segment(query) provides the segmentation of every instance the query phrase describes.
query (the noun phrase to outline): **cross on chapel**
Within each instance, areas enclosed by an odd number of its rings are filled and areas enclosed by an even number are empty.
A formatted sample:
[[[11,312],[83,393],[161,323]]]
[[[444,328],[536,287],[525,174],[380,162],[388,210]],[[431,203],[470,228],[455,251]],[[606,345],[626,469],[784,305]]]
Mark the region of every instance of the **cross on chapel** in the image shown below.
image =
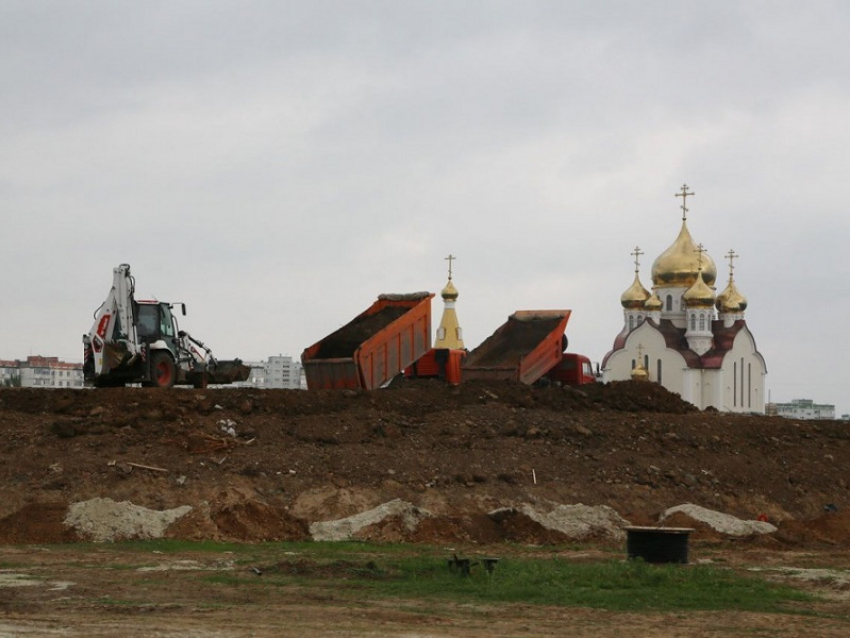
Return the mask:
[[[447,257],[443,259],[447,260],[449,262],[448,273],[448,279],[451,280],[452,278],[452,261],[458,258],[456,257],[451,254]]]

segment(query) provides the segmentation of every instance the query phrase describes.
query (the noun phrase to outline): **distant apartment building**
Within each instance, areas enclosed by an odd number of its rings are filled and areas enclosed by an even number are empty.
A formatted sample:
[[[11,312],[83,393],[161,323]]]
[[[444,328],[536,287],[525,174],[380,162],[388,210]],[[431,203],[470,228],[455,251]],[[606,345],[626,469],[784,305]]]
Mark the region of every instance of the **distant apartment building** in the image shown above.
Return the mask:
[[[4,360],[0,359],[0,387],[7,387],[20,385],[20,379],[19,362],[14,360]]]
[[[0,360],[0,386],[8,386],[58,388],[83,388],[83,372],[81,363],[71,363],[60,361],[57,357],[29,356],[25,361],[17,360]]]
[[[267,361],[251,362],[242,362],[251,368],[250,376],[246,381],[235,384],[234,386],[275,389],[303,389],[302,368],[300,361],[290,356],[270,356]]]
[[[769,415],[781,416],[787,418],[805,420],[835,420],[835,406],[831,404],[816,404],[813,400],[805,399],[795,399],[788,403],[767,403],[765,412]]]

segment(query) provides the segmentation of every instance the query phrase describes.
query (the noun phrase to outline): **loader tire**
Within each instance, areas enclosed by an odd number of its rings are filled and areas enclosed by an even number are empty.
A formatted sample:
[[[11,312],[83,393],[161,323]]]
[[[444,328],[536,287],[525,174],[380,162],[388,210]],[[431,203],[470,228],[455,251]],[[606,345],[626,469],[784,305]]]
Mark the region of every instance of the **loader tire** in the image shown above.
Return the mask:
[[[160,351],[153,353],[151,360],[151,381],[155,387],[164,388],[172,388],[176,380],[176,370],[174,361],[168,353]]]

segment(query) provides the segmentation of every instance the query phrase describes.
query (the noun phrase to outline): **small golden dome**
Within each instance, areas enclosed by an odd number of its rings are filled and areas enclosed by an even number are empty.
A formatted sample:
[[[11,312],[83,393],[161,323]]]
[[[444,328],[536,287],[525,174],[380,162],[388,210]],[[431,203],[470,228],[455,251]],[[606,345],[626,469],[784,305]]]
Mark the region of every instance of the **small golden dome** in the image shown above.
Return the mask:
[[[631,372],[631,376],[632,380],[637,381],[644,381],[648,380],[648,373],[641,363],[638,363],[635,368]]]
[[[694,284],[684,293],[683,298],[688,308],[700,308],[711,307],[715,302],[715,295],[713,290],[706,284],[702,271],[698,271],[697,278]]]
[[[659,311],[663,309],[663,303],[657,294],[658,293],[653,292],[652,296],[647,300],[644,307],[648,311]]]
[[[458,291],[453,284],[451,280],[449,280],[445,287],[442,289],[441,294],[442,298],[446,301],[453,301],[457,299],[459,295]]]
[[[730,278],[728,285],[717,297],[716,302],[716,307],[720,313],[737,313],[742,312],[747,308],[748,302],[746,298],[740,293],[735,285],[734,280]]]
[[[655,260],[652,267],[652,277],[653,285],[662,287],[677,286],[692,286],[696,281],[701,265],[704,282],[710,287],[716,281],[717,273],[716,265],[710,256],[705,252],[700,250],[690,235],[685,221],[683,220],[682,227],[678,236],[674,243]]]
[[[638,274],[636,271],[633,284],[621,295],[621,303],[624,308],[629,309],[642,309],[647,301],[650,297],[649,291],[645,289],[639,280]]]

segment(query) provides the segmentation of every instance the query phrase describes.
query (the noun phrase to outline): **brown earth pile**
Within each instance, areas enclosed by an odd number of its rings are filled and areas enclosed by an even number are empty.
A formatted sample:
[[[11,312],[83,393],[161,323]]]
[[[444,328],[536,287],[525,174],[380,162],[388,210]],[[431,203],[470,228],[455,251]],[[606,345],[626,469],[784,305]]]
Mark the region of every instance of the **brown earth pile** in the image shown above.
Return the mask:
[[[179,390],[128,388],[81,390],[0,389],[0,543],[67,542],[77,537],[61,523],[68,504],[100,497],[160,510],[189,505],[195,509],[168,529],[168,537],[248,541],[309,538],[308,523],[345,518],[399,497],[434,514],[411,532],[391,518],[364,531],[363,537],[377,540],[554,543],[565,539],[521,514],[491,518],[487,512],[526,503],[549,510],[560,504],[608,505],[635,525],[655,524],[660,511],[689,502],[746,519],[766,518],[780,529],[769,541],[786,546],[850,546],[850,490],[845,475],[850,463],[850,430],[846,423],[803,421],[699,411],[656,384],[626,382],[582,388],[533,388],[513,383],[466,383],[453,389],[437,381],[417,381],[374,392],[231,389]],[[704,538],[718,537],[701,528]]]

